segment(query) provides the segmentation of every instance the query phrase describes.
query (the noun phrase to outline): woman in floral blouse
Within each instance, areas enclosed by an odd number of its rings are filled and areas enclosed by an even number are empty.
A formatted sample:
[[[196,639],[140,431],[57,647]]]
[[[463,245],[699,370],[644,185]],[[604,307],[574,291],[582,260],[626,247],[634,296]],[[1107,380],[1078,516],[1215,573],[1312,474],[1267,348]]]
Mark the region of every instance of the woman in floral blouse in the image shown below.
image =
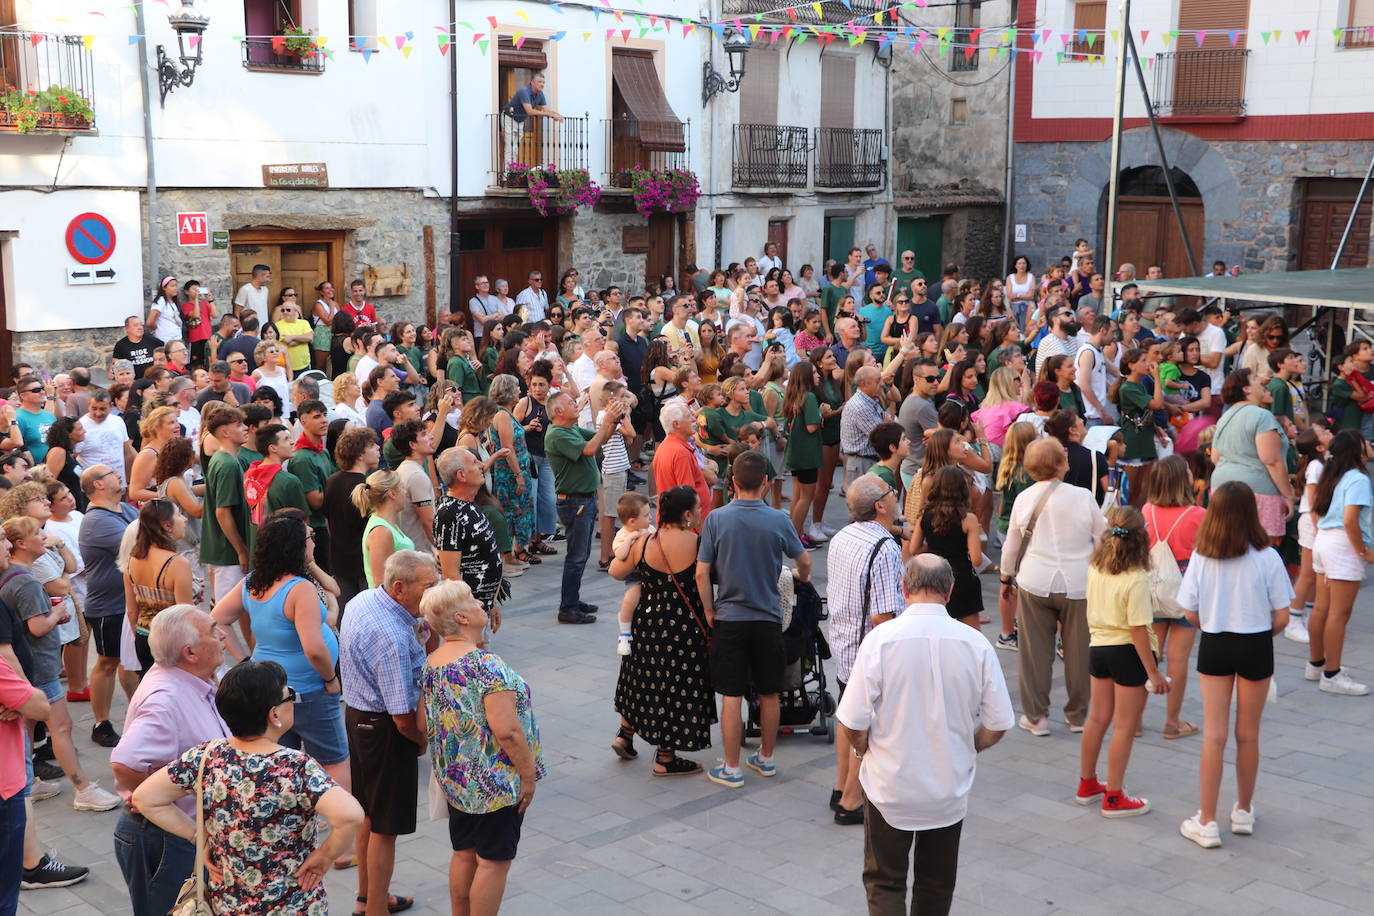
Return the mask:
[[[454,852],[449,866],[453,912],[495,913],[499,908],[507,876],[519,842],[523,816],[545,771],[527,683],[498,656],[480,647],[488,615],[465,582],[448,580],[424,593],[420,609],[431,630],[443,639],[421,674],[422,712],[435,777],[449,800],[449,834]]]
[[[352,847],[364,814],[356,799],[332,781],[319,764],[305,754],[276,743],[294,722],[295,691],[288,686],[284,668],[272,661],[245,661],[226,672],[216,692],[216,707],[234,737],[190,748],[179,760],[149,776],[136,790],[132,801],[137,811],[162,829],[195,843],[194,801],[198,771],[204,757],[203,783],[209,901],[216,913],[327,915],[328,899],[321,879],[334,861]],[[332,828],[323,844],[317,846],[317,815]],[[176,804],[190,795],[189,809]]]

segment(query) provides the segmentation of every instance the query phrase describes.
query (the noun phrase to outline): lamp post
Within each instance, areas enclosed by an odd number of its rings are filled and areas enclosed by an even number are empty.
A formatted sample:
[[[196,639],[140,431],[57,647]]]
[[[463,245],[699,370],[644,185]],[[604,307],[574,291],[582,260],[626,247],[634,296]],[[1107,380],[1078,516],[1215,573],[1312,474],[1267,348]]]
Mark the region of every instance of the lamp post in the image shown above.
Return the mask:
[[[723,40],[728,63],[729,73],[728,79],[716,70],[709,59],[703,65],[703,106],[707,103],[712,96],[722,91],[737,92],[745,74],[745,59],[751,43],[749,38],[739,31],[731,29]]]
[[[177,35],[181,66],[166,54],[164,46],[158,45],[156,49],[161,106],[165,108],[165,98],[176,86],[190,87],[193,82],[196,70],[202,61],[201,39],[208,25],[209,18],[195,9],[193,0],[182,0],[181,8],[167,16],[169,23]]]

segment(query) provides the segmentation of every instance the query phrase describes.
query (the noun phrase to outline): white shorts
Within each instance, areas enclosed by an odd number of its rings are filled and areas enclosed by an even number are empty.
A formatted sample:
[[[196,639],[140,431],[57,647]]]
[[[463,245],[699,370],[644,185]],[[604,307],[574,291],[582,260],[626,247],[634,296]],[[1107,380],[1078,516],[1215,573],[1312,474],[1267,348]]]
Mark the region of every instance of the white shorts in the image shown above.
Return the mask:
[[[1315,572],[1333,580],[1359,582],[1363,580],[1365,571],[1364,557],[1354,551],[1345,530],[1341,529],[1317,530],[1313,548],[1313,568]]]
[[[1298,522],[1298,541],[1301,548],[1312,549],[1316,535],[1316,530],[1315,523],[1310,512],[1300,514]]]
[[[225,566],[206,565],[206,569],[210,579],[211,593],[216,603],[223,598],[236,587],[243,577],[242,568],[236,564]]]

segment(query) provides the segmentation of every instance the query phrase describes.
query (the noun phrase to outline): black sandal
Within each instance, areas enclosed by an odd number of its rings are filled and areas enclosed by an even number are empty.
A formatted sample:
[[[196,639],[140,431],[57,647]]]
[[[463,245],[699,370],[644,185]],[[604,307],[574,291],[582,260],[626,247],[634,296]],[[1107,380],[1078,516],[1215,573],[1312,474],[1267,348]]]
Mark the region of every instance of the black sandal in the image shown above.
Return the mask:
[[[388,900],[388,913],[395,913],[403,912],[411,908],[414,904],[414,898],[398,895],[389,895]],[[356,902],[364,906],[364,910],[361,912],[354,910],[352,916],[362,916],[365,914],[367,898],[362,896],[356,896]]]
[[[655,768],[652,772],[653,776],[660,777],[694,775],[702,771],[702,767],[698,763],[669,752],[665,756],[664,752],[658,752],[655,757],[655,767],[661,766],[665,769],[661,771]]]
[[[622,726],[618,731],[617,737],[613,741],[611,748],[622,760],[631,760],[637,758],[638,753],[633,744],[634,730]]]

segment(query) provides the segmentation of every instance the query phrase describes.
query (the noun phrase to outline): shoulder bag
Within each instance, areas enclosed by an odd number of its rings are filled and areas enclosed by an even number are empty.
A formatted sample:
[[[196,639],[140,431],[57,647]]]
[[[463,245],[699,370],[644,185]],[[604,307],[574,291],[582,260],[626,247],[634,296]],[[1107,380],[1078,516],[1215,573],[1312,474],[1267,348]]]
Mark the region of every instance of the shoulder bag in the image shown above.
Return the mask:
[[[196,783],[196,848],[192,875],[186,879],[170,912],[170,916],[217,916],[206,895],[204,880],[206,857],[206,841],[204,819],[203,778],[206,760],[215,746],[222,742],[215,741],[205,747],[198,769]]]
[[[1036,524],[1050,497],[1062,482],[1057,480],[1051,482],[1037,503],[1028,522],[1014,561],[1010,578],[1013,585],[1018,574]]]
[[[878,553],[886,543],[890,542],[897,546],[900,554],[901,546],[894,537],[884,536],[875,543],[868,557],[867,564],[868,575],[864,586],[861,610],[860,643],[872,625],[870,611],[873,574]]]

